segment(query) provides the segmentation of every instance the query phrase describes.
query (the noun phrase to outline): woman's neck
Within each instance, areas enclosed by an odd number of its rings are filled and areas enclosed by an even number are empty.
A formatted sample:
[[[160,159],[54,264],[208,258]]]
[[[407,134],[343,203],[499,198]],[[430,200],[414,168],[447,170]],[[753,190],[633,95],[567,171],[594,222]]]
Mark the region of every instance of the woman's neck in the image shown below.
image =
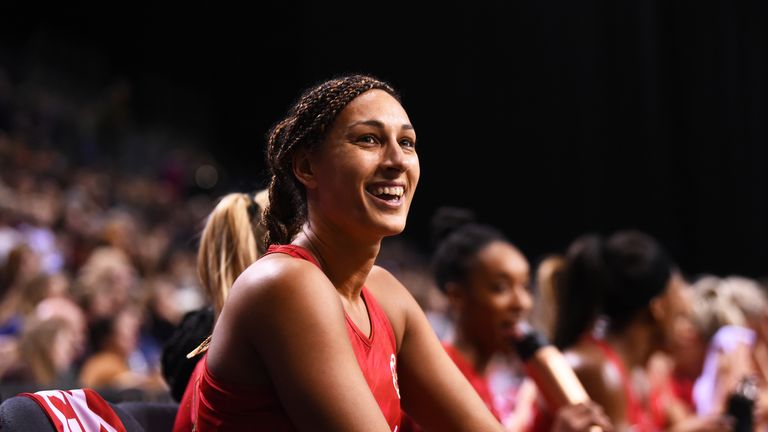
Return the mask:
[[[464,331],[457,329],[456,335],[453,344],[454,348],[470,363],[475,371],[482,375],[485,373],[493,356],[493,353],[483,349],[479,346],[471,335],[469,335]]]
[[[296,237],[292,243],[308,250],[318,262],[322,270],[343,297],[353,300],[359,299],[362,287],[376,259],[381,244],[363,244],[336,234],[329,235],[312,229],[309,224],[305,224],[301,231]]]
[[[633,322],[627,327],[618,332],[610,331],[607,334],[605,339],[617,352],[624,362],[628,369],[635,367],[644,366],[655,349],[656,341],[655,342],[656,335],[652,328],[645,323],[641,322]]]

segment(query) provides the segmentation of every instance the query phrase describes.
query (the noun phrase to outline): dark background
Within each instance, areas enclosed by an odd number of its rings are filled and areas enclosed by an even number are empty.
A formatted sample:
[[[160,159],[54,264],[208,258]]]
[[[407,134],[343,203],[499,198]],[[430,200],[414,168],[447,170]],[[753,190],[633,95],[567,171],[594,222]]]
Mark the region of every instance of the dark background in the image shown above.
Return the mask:
[[[0,64],[17,81],[44,64],[48,81],[107,83],[121,78],[132,84],[132,113],[141,125],[161,124],[184,133],[190,144],[208,149],[225,170],[217,192],[263,185],[263,136],[304,87],[342,72],[366,72],[389,81],[400,91],[418,133],[422,178],[404,236],[426,248],[429,218],[436,207],[445,204],[472,207],[481,220],[500,226],[533,261],[550,252],[560,252],[575,236],[588,231],[607,233],[620,228],[640,228],[656,236],[668,247],[686,272],[764,276],[768,257],[766,103],[768,5],[762,1],[596,1],[549,0],[420,3],[414,2],[260,2],[247,5],[192,5],[140,7],[132,3],[95,6],[7,4],[0,11]]]

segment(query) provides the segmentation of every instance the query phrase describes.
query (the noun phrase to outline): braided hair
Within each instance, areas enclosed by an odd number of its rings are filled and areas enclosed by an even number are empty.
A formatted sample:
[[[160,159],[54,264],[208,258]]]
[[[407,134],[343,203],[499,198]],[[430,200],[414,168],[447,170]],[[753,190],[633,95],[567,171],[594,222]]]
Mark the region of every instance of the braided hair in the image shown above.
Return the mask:
[[[445,294],[447,284],[451,282],[465,283],[470,276],[471,268],[474,259],[480,251],[490,244],[497,241],[509,243],[509,241],[503,233],[494,227],[477,222],[473,211],[466,208],[443,206],[436,211],[431,220],[431,239],[434,250],[431,263],[437,285],[440,290]]]
[[[399,96],[390,85],[371,76],[354,74],[343,76],[325,81],[306,90],[290,108],[286,116],[272,127],[268,135],[266,152],[267,164],[271,176],[269,184],[269,204],[262,215],[266,229],[266,245],[289,243],[298,232],[307,218],[306,189],[293,175],[292,164],[293,156],[299,149],[315,150],[322,142],[330,126],[342,110],[355,98],[368,90],[377,89],[384,90],[400,102]]]

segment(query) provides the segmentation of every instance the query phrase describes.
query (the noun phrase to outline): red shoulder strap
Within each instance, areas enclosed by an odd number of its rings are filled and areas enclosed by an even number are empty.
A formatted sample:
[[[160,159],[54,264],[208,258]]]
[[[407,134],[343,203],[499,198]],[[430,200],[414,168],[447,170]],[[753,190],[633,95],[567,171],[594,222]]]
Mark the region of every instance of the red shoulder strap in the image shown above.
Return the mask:
[[[641,431],[652,430],[648,428],[650,420],[644,411],[633,389],[629,373],[623,361],[616,351],[606,342],[590,335],[589,340],[593,342],[604,354],[608,359],[620,372],[624,389],[625,396],[627,400],[628,417],[635,427]]]
[[[320,267],[319,263],[316,259],[308,250],[297,245],[290,244],[280,245],[276,245],[274,244],[269,246],[267,252],[264,254],[267,255],[273,253],[281,253],[289,255],[293,257],[304,259],[312,263],[318,267]]]

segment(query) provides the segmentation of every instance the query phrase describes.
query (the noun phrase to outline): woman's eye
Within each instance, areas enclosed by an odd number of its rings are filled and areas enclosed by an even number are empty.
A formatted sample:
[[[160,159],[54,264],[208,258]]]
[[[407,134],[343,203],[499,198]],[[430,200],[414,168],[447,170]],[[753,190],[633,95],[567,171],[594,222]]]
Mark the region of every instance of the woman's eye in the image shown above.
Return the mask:
[[[414,141],[410,139],[403,139],[400,141],[400,145],[404,147],[415,148],[416,144],[415,141]]]
[[[509,285],[501,283],[499,284],[494,284],[492,287],[493,292],[498,293],[503,293],[507,291]]]
[[[374,136],[370,135],[364,135],[357,140],[360,142],[370,144],[376,144],[377,142],[376,138]]]

